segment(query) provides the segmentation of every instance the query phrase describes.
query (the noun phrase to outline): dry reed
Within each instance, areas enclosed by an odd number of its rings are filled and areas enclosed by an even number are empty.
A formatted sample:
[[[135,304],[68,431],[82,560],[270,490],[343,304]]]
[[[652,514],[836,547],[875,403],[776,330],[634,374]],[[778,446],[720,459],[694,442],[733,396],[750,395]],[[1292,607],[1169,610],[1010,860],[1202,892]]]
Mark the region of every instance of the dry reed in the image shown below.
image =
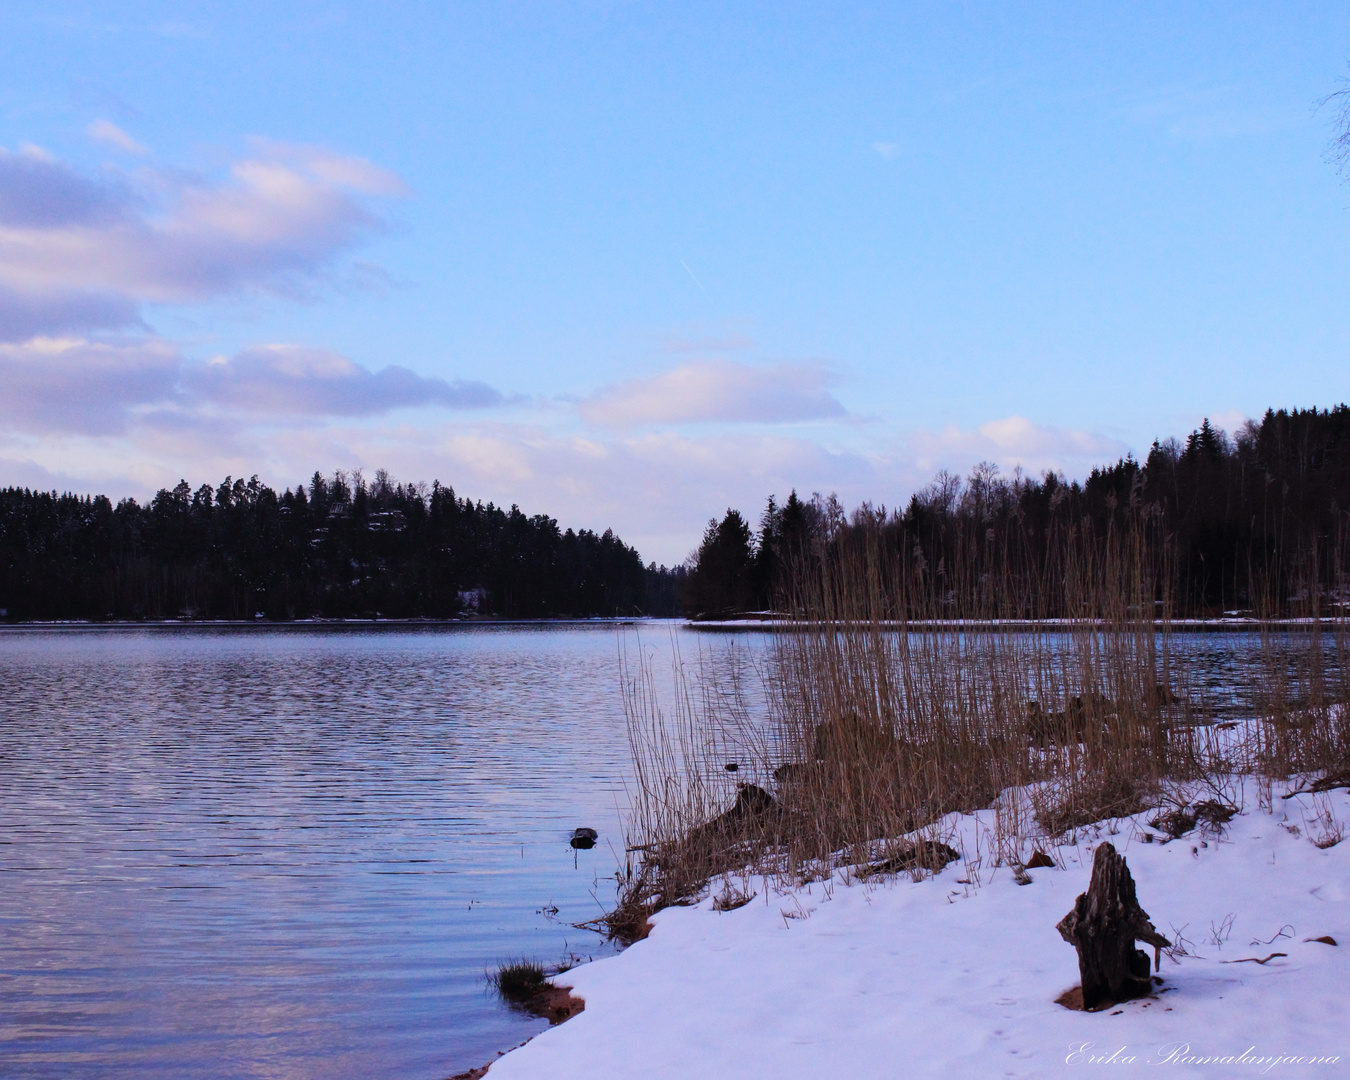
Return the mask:
[[[623,940],[641,936],[651,911],[695,898],[720,874],[731,896],[730,875],[767,875],[789,884],[826,877],[844,865],[860,876],[902,870],[921,876],[958,854],[943,843],[942,823],[952,812],[995,806],[994,857],[1022,874],[1021,853],[1028,837],[1050,837],[1167,802],[1185,819],[1184,791],[1200,786],[1211,794],[1200,814],[1221,815],[1226,805],[1220,774],[1248,769],[1282,776],[1350,762],[1345,622],[1335,621],[1329,636],[1316,605],[1323,589],[1310,588],[1306,624],[1277,620],[1268,602],[1260,623],[1260,662],[1253,673],[1255,716],[1227,739],[1215,739],[1217,717],[1193,661],[1178,650],[1170,600],[1170,551],[1142,512],[1126,527],[1103,536],[1071,531],[1055,537],[1035,564],[979,535],[936,566],[880,518],[793,576],[767,657],[758,671],[764,715],[753,715],[745,663],[715,668],[703,658],[696,679],[677,662],[674,699],[663,712],[649,665],[641,656],[624,655],[626,709],[635,770],[629,855],[609,929]]]

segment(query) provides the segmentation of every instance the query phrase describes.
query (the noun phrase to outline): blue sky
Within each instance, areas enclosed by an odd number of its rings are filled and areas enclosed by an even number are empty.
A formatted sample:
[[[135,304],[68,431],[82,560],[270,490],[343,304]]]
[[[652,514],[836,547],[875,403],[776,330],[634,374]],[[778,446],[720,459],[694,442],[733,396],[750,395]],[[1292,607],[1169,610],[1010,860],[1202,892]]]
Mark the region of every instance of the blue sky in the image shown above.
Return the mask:
[[[277,487],[341,467],[451,483],[463,494],[554,514],[567,526],[613,527],[651,559],[682,560],[709,516],[796,488],[897,505],[941,467],[964,472],[980,460],[1071,475],[1214,417],[1230,430],[1270,406],[1326,406],[1348,398],[1350,189],[1324,159],[1335,113],[1314,106],[1350,75],[1350,9],[1335,4],[934,5],[376,4],[74,4],[9,2],[0,28],[0,482],[132,494],[255,472]]]

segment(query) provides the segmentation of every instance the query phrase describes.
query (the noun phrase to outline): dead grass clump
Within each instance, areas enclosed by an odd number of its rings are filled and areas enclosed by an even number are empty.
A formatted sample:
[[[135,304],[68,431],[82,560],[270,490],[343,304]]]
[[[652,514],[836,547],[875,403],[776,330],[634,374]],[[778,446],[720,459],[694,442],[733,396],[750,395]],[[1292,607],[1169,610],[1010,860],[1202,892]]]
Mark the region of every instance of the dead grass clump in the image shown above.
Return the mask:
[[[756,897],[757,893],[735,888],[728,882],[725,888],[714,900],[714,909],[720,912],[727,912],[738,909],[747,905]]]
[[[1228,823],[1238,812],[1238,807],[1211,799],[1196,803],[1191,809],[1198,821],[1216,828]]]
[[[1157,829],[1167,834],[1169,838],[1174,839],[1181,837],[1194,828],[1197,822],[1196,814],[1184,808],[1175,808],[1158,815],[1149,821],[1150,827]]]
[[[626,947],[646,938],[652,929],[650,918],[660,907],[659,901],[652,900],[646,892],[639,888],[621,886],[615,907],[598,918],[576,924],[578,928],[594,930]]]
[[[1155,789],[1149,781],[1127,775],[1114,775],[1107,773],[1069,777],[1065,783],[1044,788],[1033,796],[1037,820],[1048,836],[1057,837],[1100,821],[1134,816],[1147,808]]]
[[[619,905],[607,920],[629,938],[653,910],[699,898],[711,878],[728,873],[765,873],[793,881],[821,878],[845,863],[883,873],[942,868],[953,849],[929,831],[948,814],[991,807],[1002,790],[1042,779],[1054,796],[1041,807],[1043,825],[1055,832],[1142,808],[1141,794],[1187,760],[1192,748],[1184,733],[1190,712],[1185,674],[1170,658],[1166,629],[1154,621],[1152,563],[1136,535],[1098,549],[1073,536],[1064,539],[1031,588],[1025,566],[995,581],[983,570],[983,557],[931,568],[876,528],[834,557],[819,574],[801,578],[780,608],[796,613],[790,625],[780,626],[758,681],[761,708],[752,709],[750,679],[734,664],[700,666],[696,685],[677,662],[674,697],[661,708],[646,661],[625,654],[625,703],[636,774],[629,853],[637,862],[622,876]],[[1052,607],[1058,621],[1008,626],[1005,617],[1024,614],[1033,594]],[[735,780],[724,767],[728,759],[738,762]]]

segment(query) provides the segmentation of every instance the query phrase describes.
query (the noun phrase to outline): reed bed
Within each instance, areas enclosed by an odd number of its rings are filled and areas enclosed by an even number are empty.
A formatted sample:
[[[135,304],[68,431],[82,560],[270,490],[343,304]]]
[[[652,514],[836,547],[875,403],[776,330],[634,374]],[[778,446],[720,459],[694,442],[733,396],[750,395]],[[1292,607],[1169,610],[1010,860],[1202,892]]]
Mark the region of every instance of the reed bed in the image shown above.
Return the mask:
[[[1094,822],[1157,807],[1187,815],[1185,792],[1203,789],[1224,813],[1223,776],[1239,771],[1279,776],[1345,768],[1350,762],[1346,634],[1343,619],[1326,626],[1312,588],[1308,623],[1291,626],[1271,599],[1264,601],[1258,665],[1251,673],[1255,716],[1221,725],[1192,661],[1176,648],[1167,544],[1143,514],[1106,536],[1070,531],[1055,538],[1034,563],[979,536],[937,567],[879,520],[827,554],[804,552],[786,584],[768,655],[757,668],[736,660],[676,667],[674,700],[658,702],[654,674],[640,654],[624,654],[625,703],[635,770],[628,856],[608,930],[626,941],[643,935],[651,911],[697,898],[719,876],[727,898],[750,895],[731,878],[765,876],[787,885],[824,878],[843,866],[856,875],[931,872],[958,854],[944,844],[943,823],[951,813],[995,808],[990,856],[1019,874],[1028,839],[1061,836]]]

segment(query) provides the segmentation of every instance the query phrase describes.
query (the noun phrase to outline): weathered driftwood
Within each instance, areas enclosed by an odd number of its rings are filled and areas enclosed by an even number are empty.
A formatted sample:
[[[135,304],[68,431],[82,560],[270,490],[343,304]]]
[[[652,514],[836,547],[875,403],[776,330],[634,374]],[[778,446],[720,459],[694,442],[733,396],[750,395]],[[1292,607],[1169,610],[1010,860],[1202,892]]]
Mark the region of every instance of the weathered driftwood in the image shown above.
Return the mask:
[[[859,866],[860,874],[865,877],[893,874],[920,868],[937,872],[944,868],[947,864],[960,858],[959,853],[947,844],[931,840],[921,840],[901,845],[892,855],[878,862]]]
[[[1157,961],[1157,951],[1171,943],[1157,931],[1137,900],[1134,882],[1124,859],[1109,842],[1097,847],[1089,889],[1078,897],[1074,907],[1056,927],[1065,941],[1075,946],[1078,956],[1084,1009],[1091,1010],[1147,994],[1151,988],[1149,957],[1135,946],[1136,939],[1154,946]]]

